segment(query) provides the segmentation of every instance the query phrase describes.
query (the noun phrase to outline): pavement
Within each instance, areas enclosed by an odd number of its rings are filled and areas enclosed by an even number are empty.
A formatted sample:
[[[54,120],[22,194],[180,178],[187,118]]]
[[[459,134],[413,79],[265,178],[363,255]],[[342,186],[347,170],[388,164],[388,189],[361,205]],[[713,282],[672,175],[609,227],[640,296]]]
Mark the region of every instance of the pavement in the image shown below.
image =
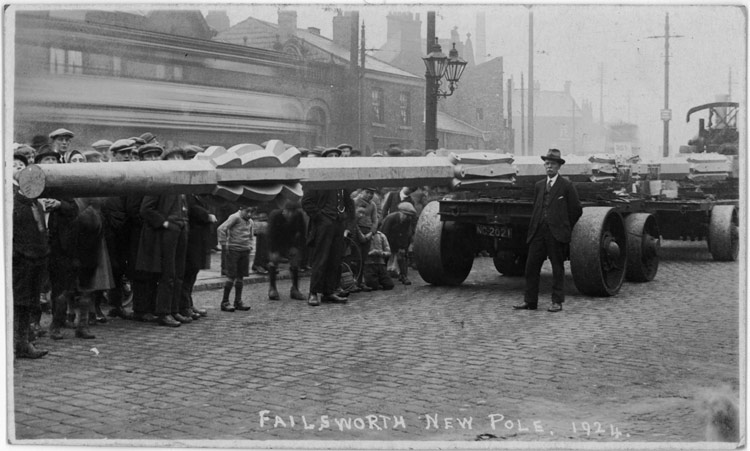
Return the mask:
[[[211,253],[211,260],[210,269],[202,270],[199,273],[194,287],[194,291],[203,291],[208,290],[221,289],[226,279],[221,273],[221,254],[218,250]],[[251,270],[251,274],[243,279],[244,285],[249,285],[268,282],[268,276],[264,274],[256,273]],[[279,265],[279,273],[276,278],[279,280],[285,280],[290,278],[287,264],[283,263]],[[300,278],[309,277],[309,272],[304,272],[300,273]],[[252,253],[251,258],[251,263],[254,256]]]
[[[523,279],[498,275],[490,258],[477,258],[469,278],[459,287],[428,286],[412,271],[413,286],[398,284],[393,291],[354,294],[347,305],[325,304],[314,308],[288,298],[289,280],[280,281],[281,301],[268,301],[262,277],[252,276],[243,296],[253,307],[249,312],[219,312],[220,291],[211,288],[217,277],[202,274],[194,302],[210,311],[207,318],[175,329],[117,319],[91,328],[97,339],[38,340],[40,348],[51,351],[43,360],[16,360],[10,370],[9,438],[15,443],[177,446],[211,446],[337,448],[528,447],[524,442],[547,442],[547,446],[599,446],[588,442],[624,443],[642,449],[674,441],[694,448],[710,437],[711,406],[738,401],[740,382],[740,318],[739,263],[711,261],[704,243],[665,242],[657,279],[645,284],[626,283],[616,297],[592,298],[577,293],[568,270],[565,307],[562,313],[511,310],[522,299]],[[540,307],[547,307],[551,283],[551,268],[544,264]]]

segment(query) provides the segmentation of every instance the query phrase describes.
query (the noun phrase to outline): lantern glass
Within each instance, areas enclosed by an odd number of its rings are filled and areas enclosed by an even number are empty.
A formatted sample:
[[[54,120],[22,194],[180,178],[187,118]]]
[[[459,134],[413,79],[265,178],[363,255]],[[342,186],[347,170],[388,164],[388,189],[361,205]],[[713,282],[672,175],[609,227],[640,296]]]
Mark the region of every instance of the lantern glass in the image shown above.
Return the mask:
[[[425,64],[427,72],[431,77],[438,78],[442,78],[445,72],[448,59],[440,50],[431,52],[427,57],[422,58]]]
[[[460,58],[456,57],[455,59],[450,59],[446,66],[445,78],[446,76],[447,81],[454,83],[458,82],[467,64],[468,63]]]
[[[458,56],[458,52],[455,47],[456,43],[453,43],[453,47],[450,51],[445,76],[448,82],[454,83],[458,82],[467,64],[467,62]]]

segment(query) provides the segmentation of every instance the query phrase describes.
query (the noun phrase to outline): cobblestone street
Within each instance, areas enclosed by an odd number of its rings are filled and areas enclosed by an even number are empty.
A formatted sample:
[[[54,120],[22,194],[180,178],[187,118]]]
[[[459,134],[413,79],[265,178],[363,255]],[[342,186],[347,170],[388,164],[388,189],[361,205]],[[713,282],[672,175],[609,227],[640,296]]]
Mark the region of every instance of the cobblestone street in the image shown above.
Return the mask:
[[[12,372],[16,408],[9,418],[18,440],[69,439],[180,441],[201,440],[339,440],[536,441],[696,442],[705,440],[702,401],[724,389],[739,397],[739,263],[712,262],[704,243],[665,242],[657,279],[647,284],[628,284],[613,298],[585,298],[575,290],[567,263],[567,296],[562,313],[547,313],[552,273],[547,262],[543,270],[540,310],[515,312],[511,307],[522,299],[523,279],[499,276],[490,258],[476,258],[473,271],[462,287],[446,288],[426,285],[413,270],[413,286],[398,285],[393,291],[354,294],[347,305],[324,304],[315,308],[288,299],[289,280],[280,281],[281,301],[267,301],[265,282],[248,285],[244,296],[254,308],[248,312],[219,312],[221,293],[215,288],[197,292],[196,303],[210,311],[208,317],[175,329],[117,319],[92,328],[96,340],[40,338],[38,347],[51,351],[43,360],[16,360]]]

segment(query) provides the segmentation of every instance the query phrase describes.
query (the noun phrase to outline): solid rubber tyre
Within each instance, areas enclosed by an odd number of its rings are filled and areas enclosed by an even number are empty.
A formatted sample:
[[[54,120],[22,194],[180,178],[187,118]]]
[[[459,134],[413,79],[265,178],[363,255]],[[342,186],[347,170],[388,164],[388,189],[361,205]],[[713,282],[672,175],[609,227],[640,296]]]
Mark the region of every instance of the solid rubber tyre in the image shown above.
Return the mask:
[[[418,271],[421,277],[425,282],[435,285],[441,285],[456,286],[461,284],[469,274],[473,265],[474,253],[474,226],[441,221],[439,215],[439,201],[433,201],[423,208],[417,223],[414,241],[414,256]]]
[[[626,280],[633,282],[647,282],[653,280],[657,274],[659,263],[660,235],[657,220],[653,215],[646,213],[634,213],[625,217],[625,227],[628,234],[628,242]]]
[[[736,261],[739,251],[739,216],[737,207],[730,205],[719,205],[713,207],[710,218],[709,229],[708,243],[710,251],[714,260],[719,261]]]
[[[573,229],[570,247],[570,263],[572,276],[577,289],[583,294],[591,296],[612,296],[618,293],[623,283],[627,264],[627,236],[622,216],[611,207],[585,207],[581,217]]]

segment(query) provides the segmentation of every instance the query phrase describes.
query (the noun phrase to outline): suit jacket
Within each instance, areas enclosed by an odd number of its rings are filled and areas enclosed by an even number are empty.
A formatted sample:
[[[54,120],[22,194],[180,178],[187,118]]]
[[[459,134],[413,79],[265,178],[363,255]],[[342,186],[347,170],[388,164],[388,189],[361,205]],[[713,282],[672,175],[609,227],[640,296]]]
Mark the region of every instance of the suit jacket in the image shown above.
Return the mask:
[[[547,222],[551,232],[555,239],[564,243],[570,243],[572,230],[582,213],[582,207],[576,189],[570,180],[560,175],[549,193],[550,201],[548,209]],[[544,194],[547,181],[546,177],[535,184],[534,193],[534,204],[527,239],[527,244],[531,241],[542,219]]]

